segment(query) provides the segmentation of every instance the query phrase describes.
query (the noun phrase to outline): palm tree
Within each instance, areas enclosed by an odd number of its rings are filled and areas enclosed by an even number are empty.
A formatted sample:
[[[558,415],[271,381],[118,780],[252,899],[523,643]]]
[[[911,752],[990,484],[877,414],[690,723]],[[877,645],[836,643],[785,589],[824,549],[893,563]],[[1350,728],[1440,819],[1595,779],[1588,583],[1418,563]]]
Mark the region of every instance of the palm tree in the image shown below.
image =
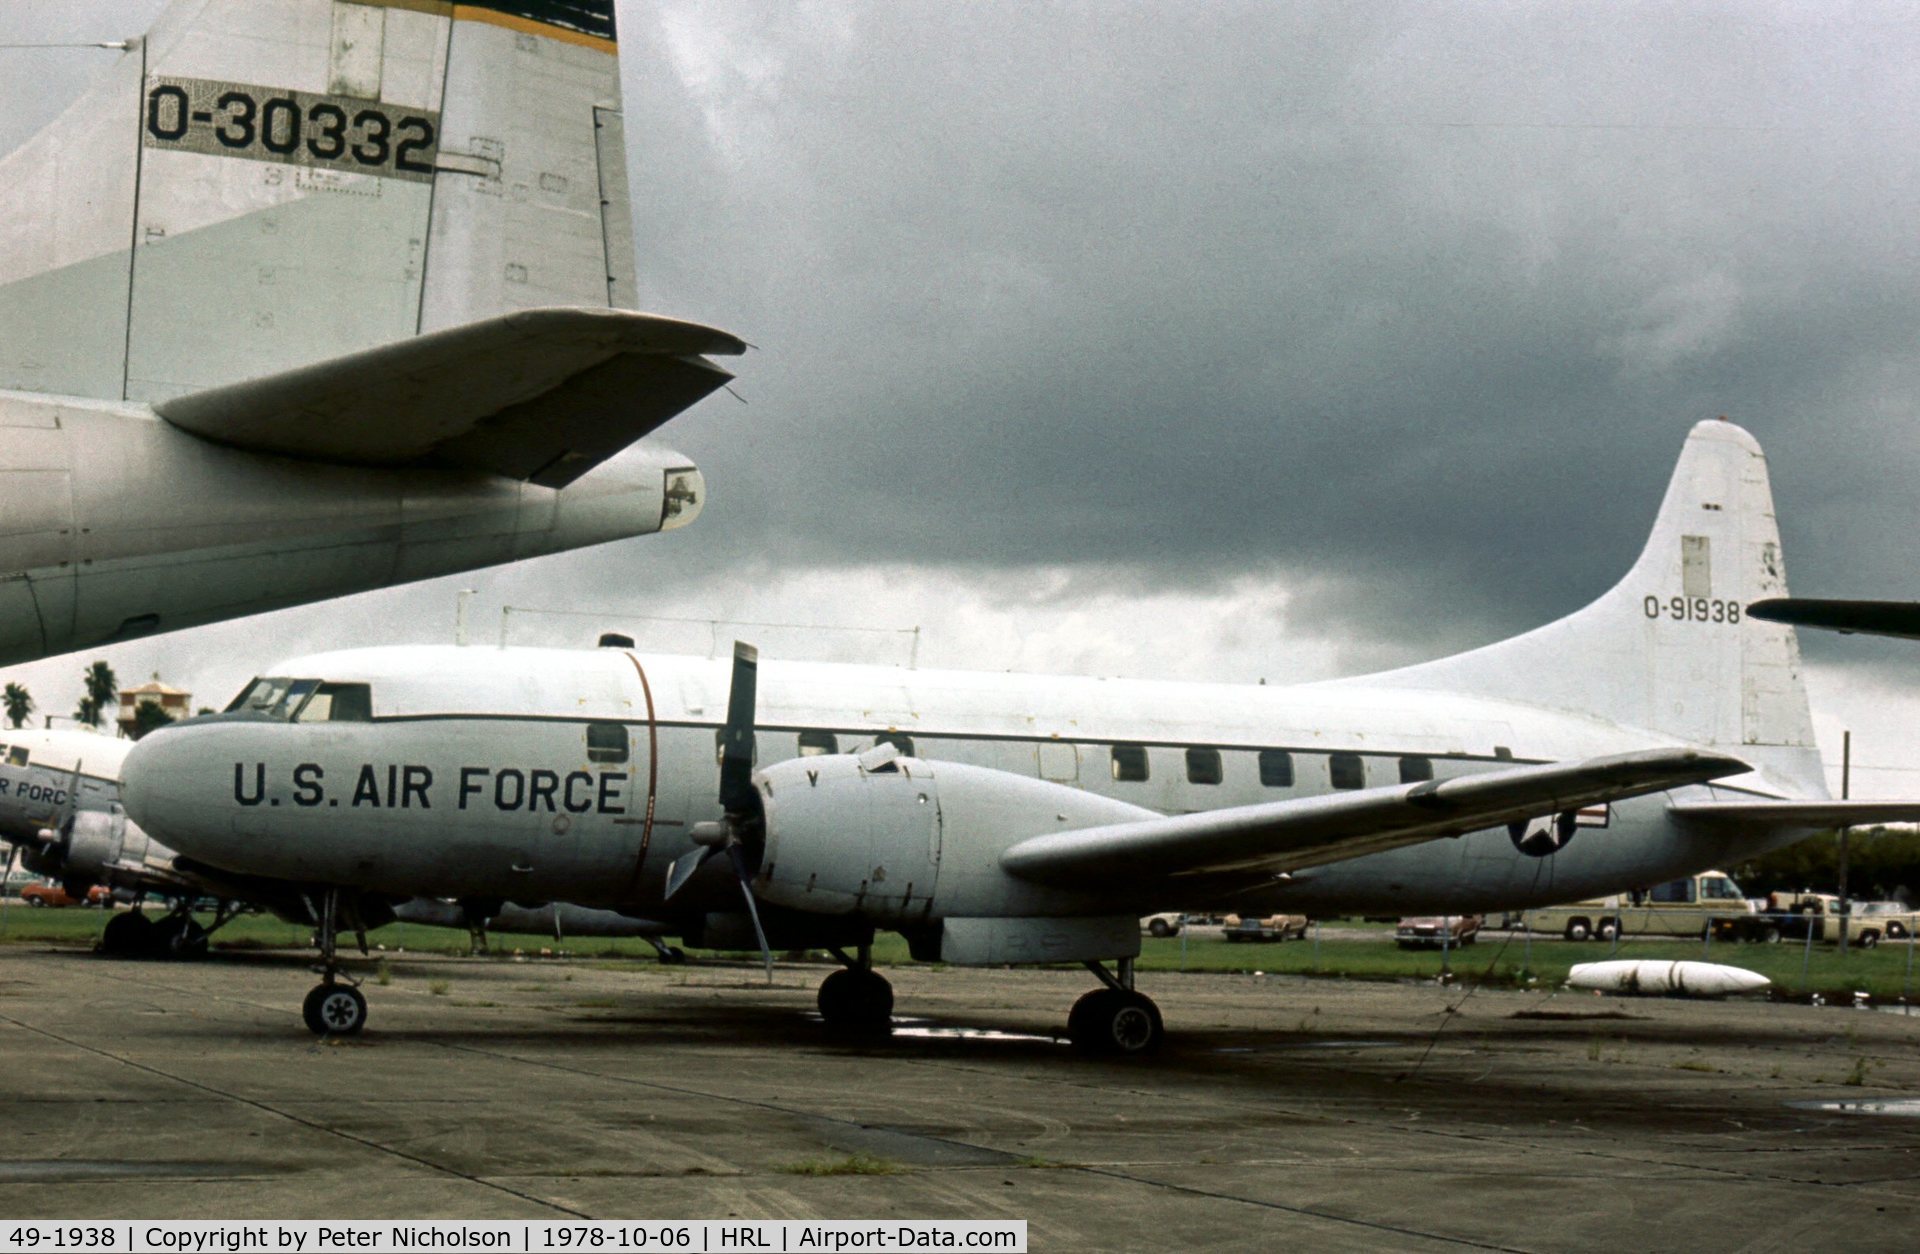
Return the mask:
[[[11,727],[17,729],[22,727],[25,721],[35,708],[35,702],[26,688],[18,683],[10,682],[5,685],[3,696],[0,696],[0,705],[9,721]]]
[[[76,712],[76,719],[93,727],[98,725],[105,711],[117,704],[118,695],[117,678],[109,664],[104,661],[96,661],[84,673],[85,695]]]

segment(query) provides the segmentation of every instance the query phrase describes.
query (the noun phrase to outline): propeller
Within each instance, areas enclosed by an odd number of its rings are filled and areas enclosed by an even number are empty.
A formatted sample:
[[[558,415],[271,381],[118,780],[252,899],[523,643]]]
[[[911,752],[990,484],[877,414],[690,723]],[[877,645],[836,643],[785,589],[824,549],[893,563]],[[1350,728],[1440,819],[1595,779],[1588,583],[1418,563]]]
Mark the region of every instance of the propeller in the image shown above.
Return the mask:
[[[75,817],[78,809],[78,793],[83,761],[78,758],[68,777],[64,801],[48,813],[44,826],[37,830],[35,837],[43,847],[43,853],[50,855],[49,866],[57,861],[59,878],[66,879],[67,863],[71,853]]]
[[[764,838],[764,816],[759,795],[752,780],[757,676],[757,649],[743,642],[736,642],[726,720],[722,731],[719,794],[724,820],[696,824],[689,836],[701,848],[683,855],[669,866],[665,896],[669,899],[687,884],[708,860],[723,853],[728,859],[739,884],[761,950],[768,980],[772,981],[773,959],[751,887],[757,856],[753,848]]]

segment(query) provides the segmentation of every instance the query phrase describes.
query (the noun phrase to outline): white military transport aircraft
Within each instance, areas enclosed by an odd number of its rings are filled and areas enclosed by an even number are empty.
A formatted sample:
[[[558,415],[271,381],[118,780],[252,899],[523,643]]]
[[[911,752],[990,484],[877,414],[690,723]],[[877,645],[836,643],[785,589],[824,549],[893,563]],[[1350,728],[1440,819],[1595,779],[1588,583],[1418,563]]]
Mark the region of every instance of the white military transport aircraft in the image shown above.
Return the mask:
[[[0,164],[0,609],[0,664],[668,529],[692,521],[705,495],[699,472],[684,455],[639,439],[731,378],[705,355],[742,353],[737,337],[703,326],[628,311],[636,293],[612,0],[176,0],[73,107]]]
[[[220,714],[151,733],[124,763],[127,810],[190,865],[313,902],[324,919],[325,977],[306,1002],[314,1031],[357,1031],[365,1000],[334,973],[333,934],[385,920],[389,901],[415,895],[575,901],[662,919],[699,946],[832,947],[847,965],[821,986],[820,1009],[830,1024],[886,1023],[893,995],[867,959],[875,928],[904,933],[916,958],[962,964],[1084,961],[1103,982],[1069,1016],[1069,1034],[1086,1049],[1138,1051],[1161,1039],[1161,1017],[1131,978],[1141,913],[1175,908],[1396,914],[1507,909],[1631,889],[1744,858],[1833,825],[1920,817],[1920,803],[1831,802],[1826,793],[1791,628],[1751,619],[1742,607],[1786,587],[1764,456],[1749,433],[1721,420],[1691,431],[1645,550],[1622,581],[1584,610],[1522,636],[1424,665],[1339,682],[1253,687],[779,663],[758,678],[750,649],[733,663],[632,652],[397,646],[322,654],[276,665]]]

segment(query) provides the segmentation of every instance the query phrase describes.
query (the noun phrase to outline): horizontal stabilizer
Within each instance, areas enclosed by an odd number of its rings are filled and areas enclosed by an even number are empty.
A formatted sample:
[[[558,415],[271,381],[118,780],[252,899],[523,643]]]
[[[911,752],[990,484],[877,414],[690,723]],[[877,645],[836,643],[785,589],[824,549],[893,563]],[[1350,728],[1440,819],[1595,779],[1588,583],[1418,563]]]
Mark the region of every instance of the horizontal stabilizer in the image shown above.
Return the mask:
[[[1774,622],[1832,630],[1847,634],[1861,633],[1920,640],[1920,602],[1902,601],[1793,598],[1772,598],[1753,603],[1748,609],[1749,616]]]
[[[1736,829],[1750,834],[1764,829],[1817,831],[1889,823],[1920,822],[1920,800],[1894,801],[1809,799],[1679,803],[1670,807],[1670,814],[1691,824]]]
[[[155,412],[175,426],[209,440],[259,452],[363,465],[413,464],[477,470],[558,489],[655,429],[732,378],[701,354],[740,354],[746,345],[725,332],[686,322],[624,311],[581,308],[546,308],[499,316],[247,381],[192,393],[158,403]]]
[[[1653,750],[1566,763],[1520,767],[1439,781],[1326,795],[1047,834],[1018,843],[1001,855],[1006,872],[1032,881],[1077,886],[1165,875],[1276,874],[1552,814],[1558,814],[1745,772],[1749,766],[1735,758],[1694,750]]]

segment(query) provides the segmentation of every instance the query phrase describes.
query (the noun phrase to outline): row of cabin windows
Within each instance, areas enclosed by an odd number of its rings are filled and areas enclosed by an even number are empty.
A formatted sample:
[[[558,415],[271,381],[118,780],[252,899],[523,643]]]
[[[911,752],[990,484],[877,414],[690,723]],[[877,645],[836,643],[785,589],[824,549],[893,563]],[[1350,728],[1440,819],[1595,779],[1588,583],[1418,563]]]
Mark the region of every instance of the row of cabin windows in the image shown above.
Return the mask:
[[[1225,780],[1221,750],[1213,748],[1190,748],[1185,751],[1186,782],[1199,785],[1219,785]],[[1114,746],[1111,758],[1112,779],[1119,782],[1145,782],[1151,777],[1146,746]],[[1292,753],[1285,750],[1259,750],[1257,755],[1260,783],[1266,787],[1285,788],[1296,784]],[[1367,786],[1365,761],[1358,753],[1335,753],[1328,756],[1331,787],[1342,790],[1362,789]],[[1398,758],[1399,781],[1403,783],[1430,781],[1435,777],[1432,762],[1425,756],[1411,755]]]
[[[588,734],[589,759],[598,762],[623,762],[627,759],[624,728],[618,724],[590,724]],[[1185,750],[1186,782],[1198,785],[1218,785],[1224,782],[1224,766],[1221,749],[1199,747]],[[1146,782],[1150,777],[1147,748],[1140,745],[1118,745],[1111,748],[1111,775],[1118,782]],[[1257,751],[1260,784],[1272,788],[1293,787],[1296,779],[1292,754],[1285,750],[1270,749]],[[1356,753],[1334,753],[1329,756],[1330,781],[1334,789],[1355,790],[1367,787],[1365,761]],[[837,754],[840,750],[835,732],[803,731],[798,734],[798,752],[801,757]],[[1431,759],[1418,754],[1398,758],[1398,774],[1400,783],[1428,782],[1435,777]],[[903,756],[914,756],[914,742],[910,735],[888,732],[875,737],[874,744],[893,744]],[[715,760],[718,764],[724,754],[724,729],[715,729]],[[604,735],[604,745],[596,746],[596,735]],[[757,741],[753,756],[757,763]]]

